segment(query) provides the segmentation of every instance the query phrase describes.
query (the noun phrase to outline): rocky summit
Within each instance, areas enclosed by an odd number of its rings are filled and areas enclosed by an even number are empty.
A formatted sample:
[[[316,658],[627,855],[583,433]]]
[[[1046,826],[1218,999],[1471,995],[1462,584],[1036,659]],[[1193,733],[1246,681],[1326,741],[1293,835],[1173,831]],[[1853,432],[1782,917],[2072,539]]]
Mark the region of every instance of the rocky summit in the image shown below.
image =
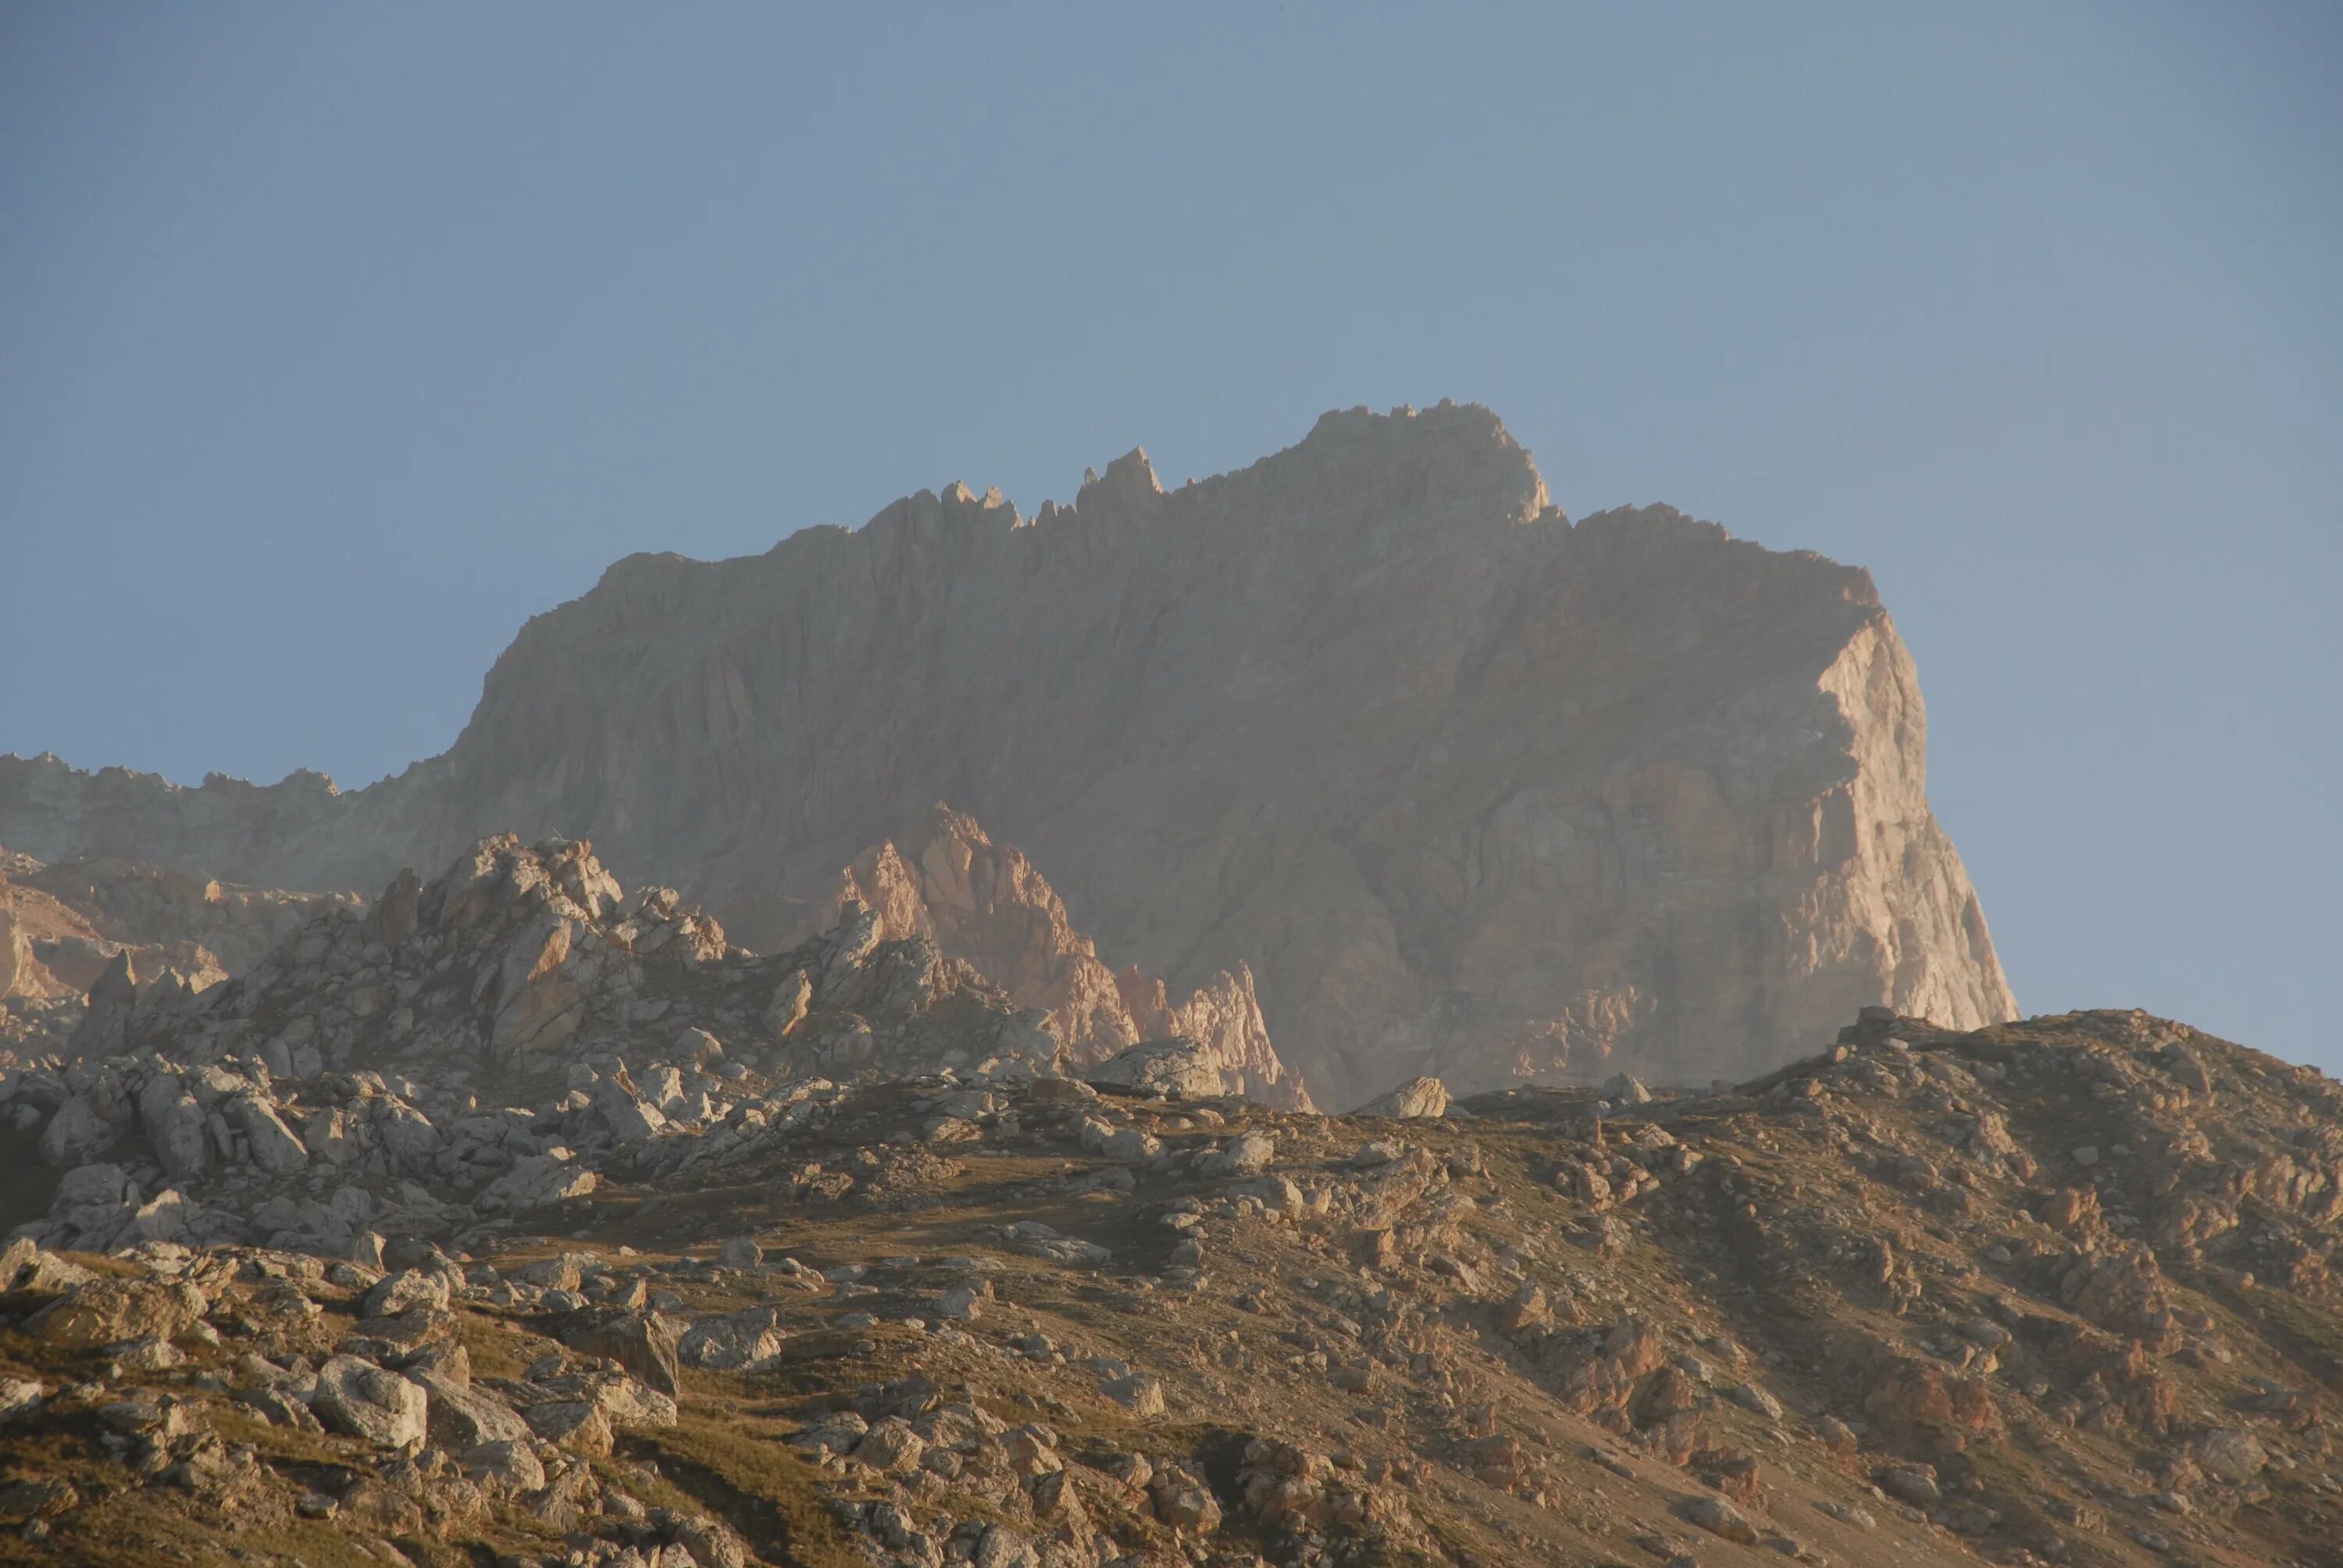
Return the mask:
[[[1241,471],[1167,490],[1136,450],[1033,518],[960,485],[897,501],[860,529],[806,528],[754,559],[627,558],[585,597],[530,622],[489,673],[476,715],[448,753],[347,795],[312,773],[266,789],[216,778],[192,790],[116,769],[82,775],[52,758],[0,762],[0,840],[48,860],[102,855],[270,887],[371,890],[494,832],[591,839],[622,877],[678,886],[757,949],[793,944],[858,850],[916,836],[938,799],[970,815],[1042,869],[1109,970],[1134,968],[1183,998],[1249,974],[1276,1054],[1324,1104],[1353,1105],[1420,1074],[1469,1089],[1634,1072],[1674,1082],[1745,1075],[1787,1061],[1866,1004],[1973,1028],[2016,1015],[1976,898],[1925,797],[1926,720],[1913,665],[1865,573],[1805,553],[1775,553],[1660,506],[1565,518],[1528,456],[1484,408],[1329,413],[1301,443]]]

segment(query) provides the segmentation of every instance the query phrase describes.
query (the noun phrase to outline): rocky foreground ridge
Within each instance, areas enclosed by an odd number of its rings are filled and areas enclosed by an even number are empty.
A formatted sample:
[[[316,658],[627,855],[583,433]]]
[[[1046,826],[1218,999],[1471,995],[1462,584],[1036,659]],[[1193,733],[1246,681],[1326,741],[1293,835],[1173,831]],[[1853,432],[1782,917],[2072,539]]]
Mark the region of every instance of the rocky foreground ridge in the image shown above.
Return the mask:
[[[753,1563],[1051,1568],[1234,1564],[2330,1563],[2343,1531],[2343,1468],[2324,1418],[2343,1373],[2343,1307],[2331,1270],[2343,1201],[2343,1089],[2318,1074],[2144,1014],[2098,1012],[1959,1030],[1871,1009],[1825,1053],[1715,1092],[1521,1088],[1460,1100],[1420,1080],[1346,1117],[1279,1110],[1242,1097],[1193,1043],[1158,1040],[1081,1064],[1046,1009],[1022,1008],[924,933],[890,937],[871,908],[781,953],[750,955],[669,890],[622,890],[581,844],[503,838],[359,908],[325,905],[241,977],[204,990],[110,969],[65,1056],[0,1077],[17,1233],[0,1261],[0,1561],[743,1568]]]
[[[1247,1087],[1206,1045],[1173,1038],[1076,1054],[1045,1010],[1021,1007],[923,932],[889,933],[878,910],[850,903],[837,926],[782,953],[759,956],[731,946],[719,924],[659,887],[628,895],[583,843],[559,839],[531,848],[508,836],[481,841],[430,883],[405,872],[371,906],[327,902],[244,976],[200,989],[173,969],[140,985],[126,952],[100,977],[65,1050],[0,1078],[6,1123],[65,1179],[31,1235],[46,1243],[102,1251],[136,1241],[250,1241],[339,1253],[369,1227],[459,1243],[507,1214],[589,1193],[613,1160],[650,1175],[743,1158],[777,1142],[841,1082],[962,1073],[983,1082],[1064,1078],[1072,1070],[1218,1096]]]
[[[2326,1420],[2343,1360],[2331,1261],[2343,1201],[2343,1091],[2315,1074],[2152,1018],[2110,1011],[1956,1032],[1878,1012],[1825,1054],[1727,1092],[1513,1089],[1413,1118],[1286,1114],[1162,1070],[1089,1085],[1010,1056],[897,1078],[779,1078],[711,1051],[684,1066],[604,1060],[553,1107],[484,1112],[377,1069],[279,1078],[262,1055],[116,1057],[84,1073],[11,1073],[15,1109],[172,1076],[226,1132],[199,1154],[137,1121],[30,1235],[114,1244],[82,1252],[21,1239],[0,1256],[0,1559],[72,1564],[224,1559],[269,1563],[1076,1565],[1316,1563],[2331,1563],[2343,1517],[2343,1467]],[[196,1204],[174,1241],[146,1195],[166,1181],[245,1223],[242,1240],[206,1240]],[[936,1041],[917,990],[874,1039]],[[853,988],[906,972],[899,949],[836,970]],[[691,925],[652,918],[678,967],[693,966]],[[333,1251],[302,1192],[355,1221]],[[512,1186],[521,1166],[570,1172],[554,1186]],[[1411,1085],[1401,1110],[1441,1105],[1436,1085]]]
[[[749,560],[630,557],[584,598],[530,622],[489,674],[474,719],[448,753],[349,795],[311,773],[264,789],[216,778],[192,790],[115,769],[81,775],[53,759],[0,759],[0,839],[47,859],[103,854],[276,887],[377,888],[401,866],[441,864],[485,832],[591,837],[628,878],[676,884],[759,949],[793,943],[855,848],[916,835],[935,800],[950,800],[1043,866],[1097,950],[1189,995],[1249,973],[1278,1054],[1327,1103],[1349,1104],[1416,1072],[1477,1088],[1530,1077],[1592,1081],[1622,1066],[1681,1082],[1776,1066],[1870,1003],[1970,1028],[2015,1014],[1967,877],[1925,799],[1925,717],[1911,661],[1861,570],[1759,548],[1660,506],[1565,519],[1528,457],[1485,409],[1446,405],[1419,412],[1328,414],[1302,443],[1239,472],[1166,491],[1138,451],[1032,518],[958,485],[900,500],[859,530],[813,528]]]

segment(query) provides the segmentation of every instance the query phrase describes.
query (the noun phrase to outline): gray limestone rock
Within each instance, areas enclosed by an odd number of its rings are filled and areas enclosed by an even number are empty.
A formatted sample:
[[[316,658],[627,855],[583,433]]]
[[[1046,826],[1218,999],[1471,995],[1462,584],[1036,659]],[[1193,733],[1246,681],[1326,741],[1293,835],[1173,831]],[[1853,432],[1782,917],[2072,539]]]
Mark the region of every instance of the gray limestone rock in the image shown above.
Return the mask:
[[[1212,1098],[1227,1092],[1222,1071],[1212,1056],[1194,1041],[1175,1038],[1140,1043],[1118,1054],[1084,1075],[1091,1085],[1131,1093],[1176,1100]]]
[[[1445,1114],[1451,1100],[1445,1084],[1437,1077],[1421,1076],[1409,1081],[1359,1107],[1353,1114],[1403,1119],[1436,1118]]]
[[[365,1360],[338,1354],[327,1360],[320,1369],[311,1409],[327,1428],[389,1449],[421,1445],[426,1437],[429,1399],[424,1386]]]

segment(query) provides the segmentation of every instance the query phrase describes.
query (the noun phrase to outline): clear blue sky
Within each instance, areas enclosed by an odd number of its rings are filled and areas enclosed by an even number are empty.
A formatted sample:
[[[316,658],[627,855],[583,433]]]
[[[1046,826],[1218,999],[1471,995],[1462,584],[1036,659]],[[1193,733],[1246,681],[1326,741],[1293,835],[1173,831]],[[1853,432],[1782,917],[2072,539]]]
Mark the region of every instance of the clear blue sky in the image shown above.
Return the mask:
[[[447,745],[514,628],[635,549],[739,555],[812,521],[859,522],[899,493],[960,477],[1032,508],[1137,442],[1175,483],[1289,445],[1328,407],[1472,398],[1499,409],[1571,512],[1664,499],[1757,539],[1869,565],[1918,658],[1932,714],[1934,801],[1966,853],[2023,1006],[2143,1005],[2331,1069],[2343,1064],[2328,990],[2343,941],[2337,592],[2343,568],[2343,7],[2329,4],[1334,8],[1316,5],[901,7],[136,5],[13,3],[0,21],[0,749],[268,779],[309,764],[357,785]]]

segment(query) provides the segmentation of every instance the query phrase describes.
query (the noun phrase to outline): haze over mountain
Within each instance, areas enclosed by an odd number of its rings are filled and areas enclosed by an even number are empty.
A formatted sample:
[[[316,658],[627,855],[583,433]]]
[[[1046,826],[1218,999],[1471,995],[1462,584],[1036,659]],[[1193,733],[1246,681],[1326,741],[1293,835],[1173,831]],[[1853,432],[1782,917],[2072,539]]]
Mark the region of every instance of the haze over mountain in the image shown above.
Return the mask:
[[[1348,1104],[1423,1071],[1473,1086],[1617,1069],[1697,1082],[1785,1061],[1869,1003],[1969,1029],[2015,1016],[1975,893],[1925,799],[1926,721],[1913,666],[1864,572],[1807,554],[1768,551],[1661,506],[1566,520],[1526,454],[1485,408],[1446,404],[1426,411],[1330,413],[1300,444],[1241,471],[1167,492],[1137,450],[1033,518],[959,485],[899,500],[860,529],[806,529],[752,559],[629,557],[584,598],[530,621],[489,673],[477,712],[449,752],[347,796],[315,776],[268,788],[75,773],[51,759],[0,768],[0,841],[48,860],[99,853],[270,886],[377,890],[403,867],[432,868],[488,832],[588,837],[623,879],[675,884],[753,947],[799,940],[849,856],[914,827],[942,799],[1029,854],[1111,966],[1135,965],[1182,993],[1249,969],[1278,1052],[1322,1098]]]

